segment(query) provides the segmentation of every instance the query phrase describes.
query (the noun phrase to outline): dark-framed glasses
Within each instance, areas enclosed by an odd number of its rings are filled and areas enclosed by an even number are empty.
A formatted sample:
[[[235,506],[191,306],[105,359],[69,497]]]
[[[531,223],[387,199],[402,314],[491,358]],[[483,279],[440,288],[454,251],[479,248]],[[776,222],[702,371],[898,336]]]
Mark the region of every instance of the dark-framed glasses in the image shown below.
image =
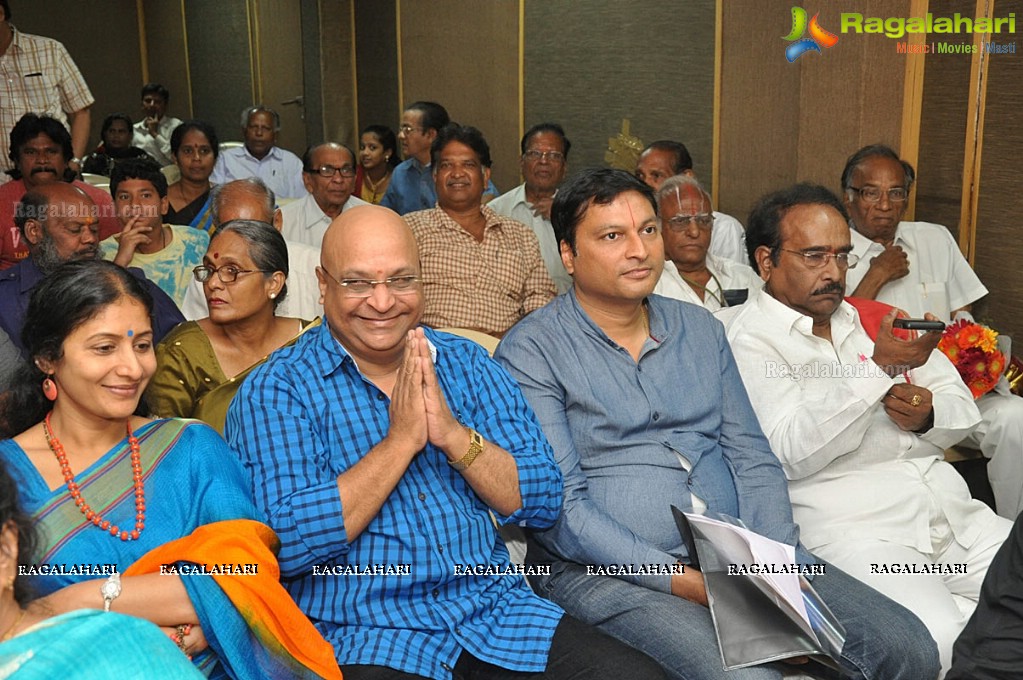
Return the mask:
[[[235,282],[239,275],[251,273],[270,273],[265,270],[248,270],[242,269],[234,265],[229,264],[216,268],[206,265],[202,265],[195,267],[192,271],[194,278],[200,282],[207,282],[215,272],[223,284],[229,284]]]
[[[892,203],[901,203],[906,201],[908,197],[908,190],[903,187],[894,187],[884,190],[878,187],[869,186],[860,188],[850,186],[849,189],[858,193],[861,199],[868,203],[876,204],[881,201],[882,197],[887,194],[888,200]]]
[[[523,153],[523,158],[530,162],[538,162],[542,160],[547,160],[553,163],[562,163],[565,159],[563,152],[553,151],[528,150]]]
[[[832,252],[815,250],[813,251],[798,251],[780,248],[778,250],[801,256],[808,269],[818,269],[827,265],[833,257],[837,265],[841,269],[845,269],[854,268],[861,258],[857,255],[849,252],[832,253]]]
[[[355,298],[363,298],[370,297],[378,285],[384,285],[392,294],[397,295],[409,294],[417,290],[420,278],[416,275],[400,275],[381,280],[359,279],[338,279],[321,266],[319,269],[328,277],[341,287],[346,297]]]
[[[711,229],[714,221],[714,217],[712,213],[697,214],[689,215],[678,214],[665,221],[666,226],[673,231],[680,232],[687,230],[689,223],[694,221],[700,229],[705,231]]]
[[[325,178],[333,178],[338,172],[344,178],[350,178],[356,176],[356,168],[352,165],[337,166],[329,165],[323,165],[321,166],[312,168],[306,171],[313,173]]]

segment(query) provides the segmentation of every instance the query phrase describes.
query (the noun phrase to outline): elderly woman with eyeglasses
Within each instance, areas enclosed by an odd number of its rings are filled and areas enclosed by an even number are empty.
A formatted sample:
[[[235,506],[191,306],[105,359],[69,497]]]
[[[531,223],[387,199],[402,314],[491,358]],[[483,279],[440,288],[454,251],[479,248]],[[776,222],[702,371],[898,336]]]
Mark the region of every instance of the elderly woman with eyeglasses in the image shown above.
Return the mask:
[[[162,417],[187,417],[202,420],[223,434],[228,407],[242,381],[275,350],[293,343],[307,329],[319,323],[275,316],[275,309],[285,296],[288,271],[287,247],[283,238],[271,224],[248,220],[235,220],[223,224],[218,228],[201,265],[194,270],[195,278],[202,282],[209,311],[209,317],[181,324],[165,337],[156,350],[158,367],[146,394],[147,405],[153,414]]]
[[[708,252],[714,227],[714,219],[709,196],[696,179],[686,175],[677,175],[664,180],[657,192],[658,212],[661,221],[665,260],[665,266],[654,293],[701,306],[713,312],[725,307],[742,304],[751,292],[760,289],[764,284],[752,268]]]

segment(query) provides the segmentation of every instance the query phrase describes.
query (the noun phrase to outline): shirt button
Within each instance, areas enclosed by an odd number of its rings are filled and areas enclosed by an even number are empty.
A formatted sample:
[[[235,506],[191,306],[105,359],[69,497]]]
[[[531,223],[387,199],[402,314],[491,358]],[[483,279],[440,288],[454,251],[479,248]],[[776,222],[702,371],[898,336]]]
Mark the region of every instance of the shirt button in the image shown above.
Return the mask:
[[[443,553],[444,551],[444,549],[442,545],[438,545],[437,548],[438,552]]]
[[[453,671],[452,667],[445,663],[442,663],[441,666],[445,671],[451,672]]]
[[[386,399],[385,395],[381,393],[382,394],[378,394],[377,397],[378,401],[383,401]]]
[[[419,493],[418,496],[419,500],[424,501],[426,500],[426,495],[423,493]]]
[[[687,480],[687,484],[688,486],[692,486],[693,485],[693,481],[691,477],[688,479]]]
[[[431,594],[435,599],[438,598],[439,598],[440,592],[438,589],[434,589]]]
[[[652,415],[652,419],[655,421],[659,420],[659,412],[654,412]]]

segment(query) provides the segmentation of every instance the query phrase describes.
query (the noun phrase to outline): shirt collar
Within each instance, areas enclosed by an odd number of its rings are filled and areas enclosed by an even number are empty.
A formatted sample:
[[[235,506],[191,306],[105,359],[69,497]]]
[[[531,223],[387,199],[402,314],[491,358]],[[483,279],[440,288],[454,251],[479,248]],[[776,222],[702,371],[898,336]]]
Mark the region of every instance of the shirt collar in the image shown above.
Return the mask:
[[[665,320],[664,304],[674,304],[675,302],[659,296],[650,295],[645,300],[650,328],[650,335],[641,353],[641,358],[648,351],[660,346],[669,338],[670,332]],[[618,345],[607,336],[603,329],[592,320],[580,304],[573,285],[564,296],[568,300],[567,311],[572,319],[594,338],[602,342],[614,346]]]
[[[857,230],[853,222],[850,222],[851,239],[855,250],[861,250],[866,251],[872,248],[875,250],[883,249],[882,245],[868,238]],[[905,228],[904,230],[905,221],[900,221],[896,228],[893,240],[893,245],[898,245],[904,248],[911,245],[904,237]]]
[[[756,292],[751,301],[755,304],[764,316],[779,321],[789,332],[794,331],[805,336],[813,336],[813,322],[812,318],[784,304],[769,294],[764,288]],[[852,331],[857,315],[854,308],[848,303],[843,300],[832,316],[831,321],[832,342],[837,345]]]
[[[281,150],[276,145],[272,146],[268,153],[262,159],[258,159],[253,155],[250,152],[247,147],[243,144],[241,148],[245,156],[258,163],[266,162],[268,159],[281,160],[282,158]]]
[[[320,327],[312,330],[316,333],[314,338],[317,360],[320,365],[321,374],[325,377],[339,369],[345,362],[349,362],[355,371],[362,375],[354,358],[341,342],[330,332],[330,322],[325,318]],[[438,348],[431,338],[426,337],[432,361],[436,366],[438,355]],[[423,328],[428,335],[434,333],[429,329]]]

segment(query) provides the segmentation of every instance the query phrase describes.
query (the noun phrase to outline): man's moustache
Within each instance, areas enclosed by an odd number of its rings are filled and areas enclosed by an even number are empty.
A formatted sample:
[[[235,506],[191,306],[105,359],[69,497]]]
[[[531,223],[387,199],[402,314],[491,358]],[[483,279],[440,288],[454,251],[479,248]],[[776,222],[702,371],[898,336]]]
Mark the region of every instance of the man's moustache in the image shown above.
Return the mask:
[[[844,294],[844,287],[837,283],[834,283],[813,291],[812,295],[822,295],[834,293],[840,294]]]
[[[53,166],[37,166],[32,169],[30,174],[37,174],[46,172],[55,174],[59,174]]]

